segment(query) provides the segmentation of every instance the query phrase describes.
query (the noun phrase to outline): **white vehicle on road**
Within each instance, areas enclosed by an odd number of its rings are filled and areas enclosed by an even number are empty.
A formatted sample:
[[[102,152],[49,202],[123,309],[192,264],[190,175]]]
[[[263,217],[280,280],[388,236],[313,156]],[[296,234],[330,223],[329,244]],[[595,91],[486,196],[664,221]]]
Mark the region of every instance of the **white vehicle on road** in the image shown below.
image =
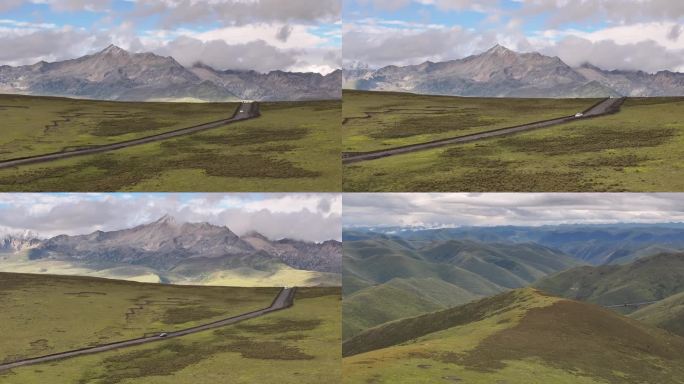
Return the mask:
[[[577,112],[579,113],[576,113],[574,117],[577,118],[582,117],[585,115],[581,112]]]
[[[167,337],[168,335],[167,333],[163,332],[159,334],[158,337],[163,338],[163,337]]]

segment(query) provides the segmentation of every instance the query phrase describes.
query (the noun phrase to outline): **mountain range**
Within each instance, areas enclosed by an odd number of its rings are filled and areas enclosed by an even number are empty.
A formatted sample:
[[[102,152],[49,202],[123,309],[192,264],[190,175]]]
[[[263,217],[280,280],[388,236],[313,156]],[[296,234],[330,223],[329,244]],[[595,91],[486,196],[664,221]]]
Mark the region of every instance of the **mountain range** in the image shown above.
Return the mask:
[[[36,64],[14,67],[5,65],[0,67],[0,93],[14,93],[47,96],[57,96],[109,100],[132,101],[163,101],[186,100],[215,101],[251,100],[265,101],[329,99],[340,99],[342,74],[340,69],[327,75],[316,73],[297,73],[278,71],[260,73],[253,71],[217,70],[199,61],[188,69],[171,57],[164,57],[151,53],[131,53],[112,44],[100,52],[74,59],[50,63],[42,61]]]
[[[496,45],[483,53],[456,60],[435,63],[428,61],[418,65],[398,66],[392,65],[377,69],[370,69],[363,65],[343,69],[343,88],[376,91],[397,91],[439,95],[486,97],[598,97],[621,96],[643,97],[652,96],[684,96],[684,73],[662,71],[652,74],[641,71],[604,70],[588,63],[575,68],[568,65],[559,58],[546,56],[536,52],[524,53],[515,52],[500,45]]]
[[[625,224],[569,225],[524,226],[466,227],[431,229],[382,228],[349,230],[344,232],[345,239],[361,239],[365,236],[375,236],[375,232],[387,232],[398,238],[414,241],[472,240],[482,242],[515,243],[536,243],[562,252],[587,263],[597,265],[627,263],[642,257],[663,253],[684,251],[684,225],[679,223],[637,224]]]
[[[343,287],[344,298],[343,313],[343,337],[347,339],[365,330],[396,319],[460,305],[481,297],[489,296],[511,289],[527,286],[546,276],[581,265],[581,262],[561,252],[533,243],[486,243],[469,240],[421,241],[406,240],[382,234],[369,234],[369,239],[354,241],[344,240],[344,254]]]
[[[62,235],[43,240],[32,239],[29,247],[13,247],[18,251],[25,250],[26,258],[18,264],[15,257],[13,264],[0,262],[0,269],[11,272],[25,272],[32,265],[34,271],[59,274],[61,269],[85,271],[95,276],[128,277],[152,276],[154,280],[172,283],[235,285],[266,283],[278,285],[339,285],[341,269],[341,243],[333,240],[317,243],[289,239],[271,240],[257,232],[250,232],[240,237],[224,226],[218,226],[207,223],[178,223],[172,216],[164,216],[155,222],[121,230],[108,232],[98,231],[89,234],[72,236]]]

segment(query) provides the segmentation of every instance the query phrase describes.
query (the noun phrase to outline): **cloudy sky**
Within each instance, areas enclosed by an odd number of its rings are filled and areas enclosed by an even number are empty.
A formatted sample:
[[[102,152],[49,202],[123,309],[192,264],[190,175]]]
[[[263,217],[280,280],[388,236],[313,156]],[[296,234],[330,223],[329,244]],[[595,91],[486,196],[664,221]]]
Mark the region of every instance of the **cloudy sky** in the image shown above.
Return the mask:
[[[29,231],[44,237],[66,234],[70,235],[91,233],[96,230],[108,231],[127,228],[154,221],[166,214],[172,215],[179,222],[209,222],[216,225],[225,225],[239,235],[254,229],[272,239],[291,238],[318,242],[332,239],[341,241],[341,194],[183,194],[121,193],[99,194],[0,194],[0,234],[18,234]]]
[[[431,227],[522,225],[529,226],[585,223],[583,224],[613,223],[649,223],[684,222],[684,194],[592,193],[544,193],[430,194],[416,193],[414,194],[345,194],[343,200],[344,208],[343,223],[345,227],[364,226],[376,227],[380,226]]]
[[[172,56],[184,65],[191,65],[199,60],[219,69],[253,69],[263,72],[272,70],[309,71],[328,73],[341,65],[341,0],[41,0],[0,0],[0,64],[18,65],[35,63],[41,60],[50,61],[69,59],[96,52],[113,43],[125,49],[137,52],[152,52],[166,56]]]
[[[546,55],[558,56],[573,67],[588,61],[604,69],[639,69],[651,72],[662,70],[684,71],[684,1],[680,0],[345,0],[343,10],[343,54],[346,67],[358,62],[374,67],[423,63],[427,60],[440,61],[455,59],[482,52],[497,43],[518,51],[538,51]]]

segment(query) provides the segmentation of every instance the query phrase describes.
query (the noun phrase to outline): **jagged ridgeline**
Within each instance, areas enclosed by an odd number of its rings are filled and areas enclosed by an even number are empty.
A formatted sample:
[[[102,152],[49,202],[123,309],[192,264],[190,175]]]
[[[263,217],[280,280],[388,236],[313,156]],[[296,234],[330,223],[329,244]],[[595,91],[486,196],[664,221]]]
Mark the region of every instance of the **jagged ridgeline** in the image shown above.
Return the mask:
[[[267,286],[298,285],[302,286],[339,285],[341,268],[341,243],[334,240],[316,243],[290,239],[272,240],[254,231],[239,236],[226,227],[203,223],[179,223],[171,216],[164,216],[157,221],[132,228],[108,232],[98,231],[85,235],[70,236],[62,235],[43,240],[23,237],[8,237],[2,242],[4,253],[0,253],[0,270],[10,272],[23,272],[65,274],[75,274],[157,282],[216,285]]]
[[[404,91],[424,94],[489,97],[591,97],[626,96],[638,97],[649,96],[684,96],[684,74],[670,71],[660,71],[652,75],[642,71],[604,70],[589,63],[573,68],[557,57],[549,57],[536,52],[518,53],[497,44],[486,52],[461,59],[436,63],[428,61],[418,65],[402,66],[389,66],[374,70],[359,65],[344,70],[344,87],[351,89],[385,91]]]
[[[100,52],[71,60],[49,63],[42,61],[33,65],[14,67],[5,65],[0,67],[0,93],[17,93],[42,96],[59,96],[122,101],[159,101],[182,100],[215,101],[254,100],[262,101],[339,99],[341,95],[341,71],[337,70],[327,75],[316,73],[297,73],[278,71],[263,73],[252,71],[218,70],[199,62],[191,67],[184,67],[172,57],[164,57],[151,53],[132,53],[112,45]]]

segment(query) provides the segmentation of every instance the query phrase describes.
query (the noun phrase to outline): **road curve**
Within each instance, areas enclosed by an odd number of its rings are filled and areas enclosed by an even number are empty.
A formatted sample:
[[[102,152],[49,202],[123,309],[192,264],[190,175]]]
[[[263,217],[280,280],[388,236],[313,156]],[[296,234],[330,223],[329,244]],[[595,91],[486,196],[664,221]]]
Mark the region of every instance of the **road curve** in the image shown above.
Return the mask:
[[[501,128],[467,135],[421,143],[368,152],[361,152],[343,153],[342,158],[343,164],[347,164],[376,159],[400,154],[413,152],[440,147],[452,144],[461,143],[466,143],[493,137],[503,136],[526,131],[553,126],[564,123],[596,117],[618,112],[621,104],[623,103],[625,98],[609,98],[603,100],[584,111],[582,117],[569,116],[536,122],[510,127]]]
[[[23,366],[54,361],[79,356],[104,352],[122,348],[136,346],[149,343],[162,341],[191,334],[222,327],[291,307],[293,305],[296,288],[284,288],[279,293],[269,307],[198,326],[185,329],[173,332],[168,332],[165,337],[160,337],[158,332],[154,335],[91,347],[64,352],[2,364],[0,364],[0,372]]]
[[[260,117],[259,106],[257,102],[250,103],[241,103],[230,118],[179,129],[145,137],[111,144],[92,146],[80,149],[50,153],[48,154],[24,157],[0,161],[0,169],[14,167],[22,165],[38,163],[78,156],[86,155],[110,151],[154,142],[216,128],[239,121]]]

